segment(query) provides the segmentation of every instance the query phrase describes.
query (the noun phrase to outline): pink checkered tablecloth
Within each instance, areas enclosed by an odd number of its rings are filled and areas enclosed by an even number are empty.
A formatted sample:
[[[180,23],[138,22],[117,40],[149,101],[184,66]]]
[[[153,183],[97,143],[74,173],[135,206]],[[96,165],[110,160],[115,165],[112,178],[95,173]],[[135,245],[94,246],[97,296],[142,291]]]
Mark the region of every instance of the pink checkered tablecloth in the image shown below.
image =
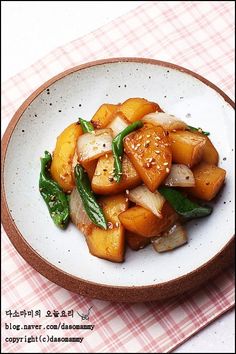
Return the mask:
[[[50,282],[29,266],[18,254],[2,229],[2,340],[2,351],[7,353],[26,352],[52,353],[93,352],[148,352],[163,353],[170,352],[176,347],[234,305],[234,277],[232,268],[227,270],[199,290],[162,303],[128,304],[117,304],[89,299],[72,293]],[[26,98],[41,84],[58,73],[76,65],[101,58],[124,56],[147,57],[172,62],[197,72],[217,85],[233,99],[234,93],[234,1],[218,1],[202,2],[198,1],[152,2],[148,1],[125,15],[85,36],[54,50],[44,58],[2,84],[2,130],[4,131],[15,111]],[[80,343],[67,343],[37,342],[29,344],[24,341],[26,333],[24,330],[6,329],[5,323],[22,326],[26,324],[41,324],[45,327],[51,324],[57,324],[62,321],[67,324],[84,323],[70,316],[65,318],[44,317],[48,310],[84,312],[93,305],[89,322],[95,325],[93,330],[83,331],[84,340]],[[49,335],[68,337],[78,337],[78,330],[46,330],[39,331],[42,336]],[[6,310],[18,311],[27,310],[41,310],[41,319],[37,316],[24,318],[23,312],[20,317],[10,317]],[[18,343],[5,342],[5,337],[23,337]],[[38,334],[36,330],[28,330],[27,336]]]

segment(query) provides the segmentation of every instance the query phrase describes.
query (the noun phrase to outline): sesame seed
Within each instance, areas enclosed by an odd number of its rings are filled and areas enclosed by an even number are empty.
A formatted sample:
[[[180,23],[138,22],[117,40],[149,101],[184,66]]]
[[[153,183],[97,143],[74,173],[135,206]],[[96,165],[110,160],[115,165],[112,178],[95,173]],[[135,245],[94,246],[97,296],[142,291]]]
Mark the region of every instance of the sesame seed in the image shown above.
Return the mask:
[[[158,135],[157,137],[156,135],[155,140],[161,140],[161,139]]]
[[[152,136],[149,134],[148,133],[147,138],[150,138]]]
[[[134,143],[133,145],[132,143],[131,148],[134,149],[135,147]]]
[[[122,160],[122,156],[119,156],[119,160]]]
[[[127,194],[129,194],[129,190],[127,188],[125,192]]]
[[[105,157],[108,158],[108,154],[105,154]]]
[[[125,201],[128,202],[130,200],[127,198],[125,198]]]
[[[157,154],[160,154],[160,151],[159,150],[155,150],[156,155]]]
[[[164,162],[163,165],[166,166],[168,165],[168,162]]]
[[[170,171],[170,169],[168,168],[166,168],[166,172],[169,173]]]
[[[115,225],[117,227],[119,227],[119,222],[116,222]]]
[[[149,145],[149,143],[147,141],[144,145],[144,147],[148,147]]]
[[[156,160],[152,157],[151,158],[147,158],[146,160],[151,163],[152,162]]]

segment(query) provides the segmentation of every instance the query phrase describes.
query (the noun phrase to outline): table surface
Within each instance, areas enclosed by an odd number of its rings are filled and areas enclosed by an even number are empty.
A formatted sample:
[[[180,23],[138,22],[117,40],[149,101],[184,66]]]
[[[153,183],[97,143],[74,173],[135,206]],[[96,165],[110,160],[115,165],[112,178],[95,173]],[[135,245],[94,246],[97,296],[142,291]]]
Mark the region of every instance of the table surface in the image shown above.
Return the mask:
[[[2,1],[2,83],[49,53],[53,49],[84,35],[92,31],[143,3],[143,1],[82,1],[78,2],[70,1],[66,1],[56,2],[56,17],[55,14],[55,3],[51,1],[44,2],[40,1],[10,1],[12,2]],[[178,353],[231,353],[235,352],[235,346],[234,342],[235,334],[234,310],[231,310],[184,343],[173,352]]]

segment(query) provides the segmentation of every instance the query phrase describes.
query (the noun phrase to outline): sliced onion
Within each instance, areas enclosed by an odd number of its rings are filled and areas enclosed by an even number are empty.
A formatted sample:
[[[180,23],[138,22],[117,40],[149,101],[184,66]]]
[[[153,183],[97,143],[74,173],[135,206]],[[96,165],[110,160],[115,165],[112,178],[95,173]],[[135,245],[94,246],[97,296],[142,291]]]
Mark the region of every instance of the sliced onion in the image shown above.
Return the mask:
[[[112,151],[112,133],[111,129],[101,129],[100,130],[96,130],[93,134],[91,133],[86,133],[82,135],[78,138],[77,144],[78,158],[80,163],[91,161],[103,155]]]
[[[180,164],[173,164],[172,166],[169,174],[163,183],[167,186],[174,187],[191,187],[195,186],[195,181],[194,176],[192,172],[186,165]]]
[[[124,114],[123,116],[122,112],[118,112],[115,116],[111,123],[106,127],[113,129],[112,130],[113,137],[117,136],[120,132],[126,128],[129,124],[126,120]]]
[[[165,202],[165,198],[157,191],[153,193],[145,186],[143,185],[130,190],[128,196],[129,200],[149,210],[158,217],[162,219],[161,210]]]
[[[168,131],[177,130],[183,130],[187,128],[187,124],[178,118],[173,115],[167,114],[169,113],[159,112],[156,112],[145,115],[142,119],[143,122],[150,123],[154,125],[161,126],[166,130]]]
[[[85,212],[83,204],[79,193],[76,187],[75,187],[72,192],[70,196],[69,206],[70,210],[70,216],[72,221],[80,231],[86,235],[88,235],[92,229],[93,225],[86,212]]]
[[[181,245],[186,244],[188,240],[186,231],[181,224],[177,223],[171,227],[167,232],[163,233],[160,237],[156,237],[151,240],[152,244],[155,250],[160,253],[161,252],[169,251],[181,246]]]

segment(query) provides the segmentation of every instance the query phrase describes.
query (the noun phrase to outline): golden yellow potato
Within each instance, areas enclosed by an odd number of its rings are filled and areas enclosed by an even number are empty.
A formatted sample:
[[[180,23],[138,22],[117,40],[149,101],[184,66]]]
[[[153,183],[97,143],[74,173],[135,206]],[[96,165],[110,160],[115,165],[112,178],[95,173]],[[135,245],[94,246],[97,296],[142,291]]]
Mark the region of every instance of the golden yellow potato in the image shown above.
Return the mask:
[[[187,189],[187,192],[197,198],[208,201],[212,200],[216,195],[218,193],[224,182],[226,174],[225,170],[214,165],[203,162],[202,161],[199,165],[195,166],[192,170],[195,180],[195,186]]]
[[[184,164],[191,168],[193,166],[200,162],[202,158],[206,141],[206,137],[203,135],[199,135],[189,131],[177,131],[175,132],[170,132],[169,137],[171,142],[171,146],[173,161],[180,164]]]
[[[113,114],[117,109],[119,105],[109,104],[102,104],[93,116],[91,121],[95,129],[102,129],[106,127],[112,121],[113,115]]]
[[[127,189],[132,189],[142,183],[141,179],[136,171],[134,167],[126,155],[123,156],[122,163],[122,172],[123,172],[121,181],[118,183],[115,182],[111,174],[113,170],[114,166],[114,160],[113,155],[109,154],[110,155],[100,157],[97,164],[95,172],[93,176],[92,183],[92,189],[95,193],[100,194],[115,194],[123,192]]]
[[[158,111],[160,112],[162,111],[158,104],[153,102],[149,102],[149,101],[143,98],[130,98],[121,104],[117,111],[122,112],[129,122],[132,123],[136,121],[141,119],[144,115]]]
[[[120,223],[118,217],[121,212],[127,210],[128,206],[128,202],[124,195],[120,193],[120,195],[105,197],[100,198],[99,201],[109,225],[109,230],[103,230],[98,227],[93,225],[90,233],[86,235],[86,241],[89,248],[90,253],[100,258],[115,262],[122,262],[124,259],[125,246],[125,242],[124,227]]]
[[[158,187],[167,176],[170,171],[172,160],[172,153],[169,144],[168,138],[165,134],[163,128],[159,126],[145,125],[144,127],[128,135],[124,140],[124,148],[126,153],[142,180],[151,192],[155,192]]]
[[[52,177],[61,187],[65,192],[71,192],[75,184],[73,176],[73,168],[72,168],[75,152],[77,140],[80,135],[82,135],[82,129],[78,123],[72,123],[58,136],[55,149],[53,155],[51,167],[50,171]]]
[[[178,216],[174,210],[169,204],[170,203],[166,202],[165,203],[162,209],[162,218],[157,217],[150,211],[140,206],[134,206],[123,212],[119,215],[119,219],[124,227],[128,230],[134,233],[144,237],[152,237],[160,235],[161,233],[165,231],[177,220]]]
[[[206,162],[211,164],[218,165],[219,157],[219,155],[215,147],[211,141],[207,136],[206,138],[206,142],[203,151],[202,160]]]

